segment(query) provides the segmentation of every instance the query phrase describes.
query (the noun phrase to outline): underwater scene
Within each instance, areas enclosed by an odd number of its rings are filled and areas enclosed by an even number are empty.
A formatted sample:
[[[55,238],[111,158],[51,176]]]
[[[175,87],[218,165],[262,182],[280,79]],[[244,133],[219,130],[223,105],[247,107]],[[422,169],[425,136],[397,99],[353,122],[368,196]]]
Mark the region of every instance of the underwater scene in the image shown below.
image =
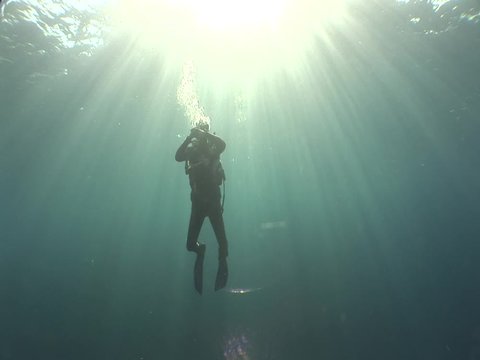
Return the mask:
[[[86,0],[0,0],[0,360],[480,360],[480,1],[474,0]],[[195,165],[212,164],[224,172],[213,186],[213,205],[205,205]],[[207,138],[204,158],[192,151]]]

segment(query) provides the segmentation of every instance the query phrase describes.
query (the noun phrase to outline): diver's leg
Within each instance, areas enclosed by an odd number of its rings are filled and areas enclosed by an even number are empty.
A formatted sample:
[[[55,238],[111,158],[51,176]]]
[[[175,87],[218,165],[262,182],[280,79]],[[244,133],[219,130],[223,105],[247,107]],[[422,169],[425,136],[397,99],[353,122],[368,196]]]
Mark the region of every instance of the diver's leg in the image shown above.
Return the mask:
[[[228,245],[226,237],[225,230],[222,213],[219,205],[218,210],[216,209],[211,213],[209,214],[209,218],[216,236],[219,247],[219,261],[215,284],[215,290],[221,289],[225,287],[228,279],[228,268],[226,259],[228,255]]]
[[[225,259],[228,255],[228,244],[226,236],[224,222],[222,213],[220,207],[214,210],[210,215],[209,213],[209,218],[217,240],[219,248],[219,259]]]
[[[198,202],[192,199],[192,208],[187,238],[187,250],[191,251],[196,253],[196,258],[194,266],[194,286],[198,293],[202,295],[203,287],[203,267],[204,257],[206,246],[205,244],[199,244],[197,240],[205,217],[205,213],[202,208]]]
[[[205,216],[202,212],[200,206],[196,201],[192,201],[192,206],[190,219],[187,238],[187,242],[186,246],[188,251],[196,252],[197,253],[200,248],[200,244],[198,243],[198,239],[199,235]]]

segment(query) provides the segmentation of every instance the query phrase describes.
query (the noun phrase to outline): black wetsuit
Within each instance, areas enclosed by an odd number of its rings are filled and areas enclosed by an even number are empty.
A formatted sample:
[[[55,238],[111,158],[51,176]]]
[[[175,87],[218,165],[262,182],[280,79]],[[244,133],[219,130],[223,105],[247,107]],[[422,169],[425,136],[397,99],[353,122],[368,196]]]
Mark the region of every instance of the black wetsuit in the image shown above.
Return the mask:
[[[220,186],[223,179],[219,179],[218,167],[220,159],[220,155],[224,150],[226,146],[225,142],[218,137],[207,132],[198,132],[194,135],[189,135],[178,149],[175,156],[176,161],[180,162],[187,161],[186,168],[189,178],[191,189],[191,199],[192,205],[187,240],[187,250],[194,252],[198,252],[200,245],[197,240],[205,218],[208,217],[213,228],[219,247],[219,259],[225,259],[228,255],[228,247],[222,212],[221,195]]]

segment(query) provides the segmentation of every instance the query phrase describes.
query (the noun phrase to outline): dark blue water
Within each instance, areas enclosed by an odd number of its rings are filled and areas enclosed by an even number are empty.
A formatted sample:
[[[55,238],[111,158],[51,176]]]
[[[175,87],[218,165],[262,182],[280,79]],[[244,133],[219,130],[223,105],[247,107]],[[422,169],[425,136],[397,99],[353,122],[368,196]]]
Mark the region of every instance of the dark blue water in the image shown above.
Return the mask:
[[[240,95],[231,89],[215,90],[200,66],[195,76],[195,94],[214,131],[228,143],[222,159],[227,176],[224,218],[230,246],[228,288],[213,292],[216,263],[216,240],[207,222],[199,238],[207,244],[203,296],[194,292],[192,279],[193,255],[184,249],[190,206],[188,180],[173,155],[189,129],[189,119],[177,97],[182,65],[174,66],[159,52],[138,45],[128,34],[114,33],[107,25],[108,17],[74,3],[54,1],[42,5],[31,1],[7,1],[3,8],[0,33],[0,360],[161,359],[246,359],[250,360],[317,359],[441,359],[480,360],[480,164],[480,4],[476,1],[448,1],[441,6],[427,1],[400,2],[382,0],[350,4],[348,26],[329,26],[327,32],[316,37],[298,72],[281,71],[255,82],[254,91]]]

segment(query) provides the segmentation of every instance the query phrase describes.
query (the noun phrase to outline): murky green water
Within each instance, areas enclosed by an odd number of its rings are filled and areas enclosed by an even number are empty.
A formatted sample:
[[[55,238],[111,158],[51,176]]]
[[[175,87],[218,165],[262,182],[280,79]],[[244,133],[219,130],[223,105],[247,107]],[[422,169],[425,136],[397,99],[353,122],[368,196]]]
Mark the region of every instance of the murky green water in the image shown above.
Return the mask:
[[[196,62],[167,48],[142,41],[144,34],[124,31],[102,6],[71,1],[2,1],[0,34],[0,359],[74,359],[199,359],[299,360],[320,359],[480,359],[479,261],[480,143],[480,5],[477,0],[396,2],[388,0],[348,3],[344,22],[326,25],[303,50],[286,39],[279,54],[292,53],[290,59],[269,64],[250,53],[234,65],[214,64],[205,57]],[[193,255],[184,249],[190,208],[188,180],[181,165],[174,161],[175,151],[188,133],[192,116],[208,116],[213,130],[228,143],[222,161],[227,175],[224,219],[230,246],[230,278],[226,290],[213,292],[216,264],[216,240],[207,222],[199,238],[207,244],[203,297],[194,292],[192,279]],[[221,46],[220,59],[230,47]]]

